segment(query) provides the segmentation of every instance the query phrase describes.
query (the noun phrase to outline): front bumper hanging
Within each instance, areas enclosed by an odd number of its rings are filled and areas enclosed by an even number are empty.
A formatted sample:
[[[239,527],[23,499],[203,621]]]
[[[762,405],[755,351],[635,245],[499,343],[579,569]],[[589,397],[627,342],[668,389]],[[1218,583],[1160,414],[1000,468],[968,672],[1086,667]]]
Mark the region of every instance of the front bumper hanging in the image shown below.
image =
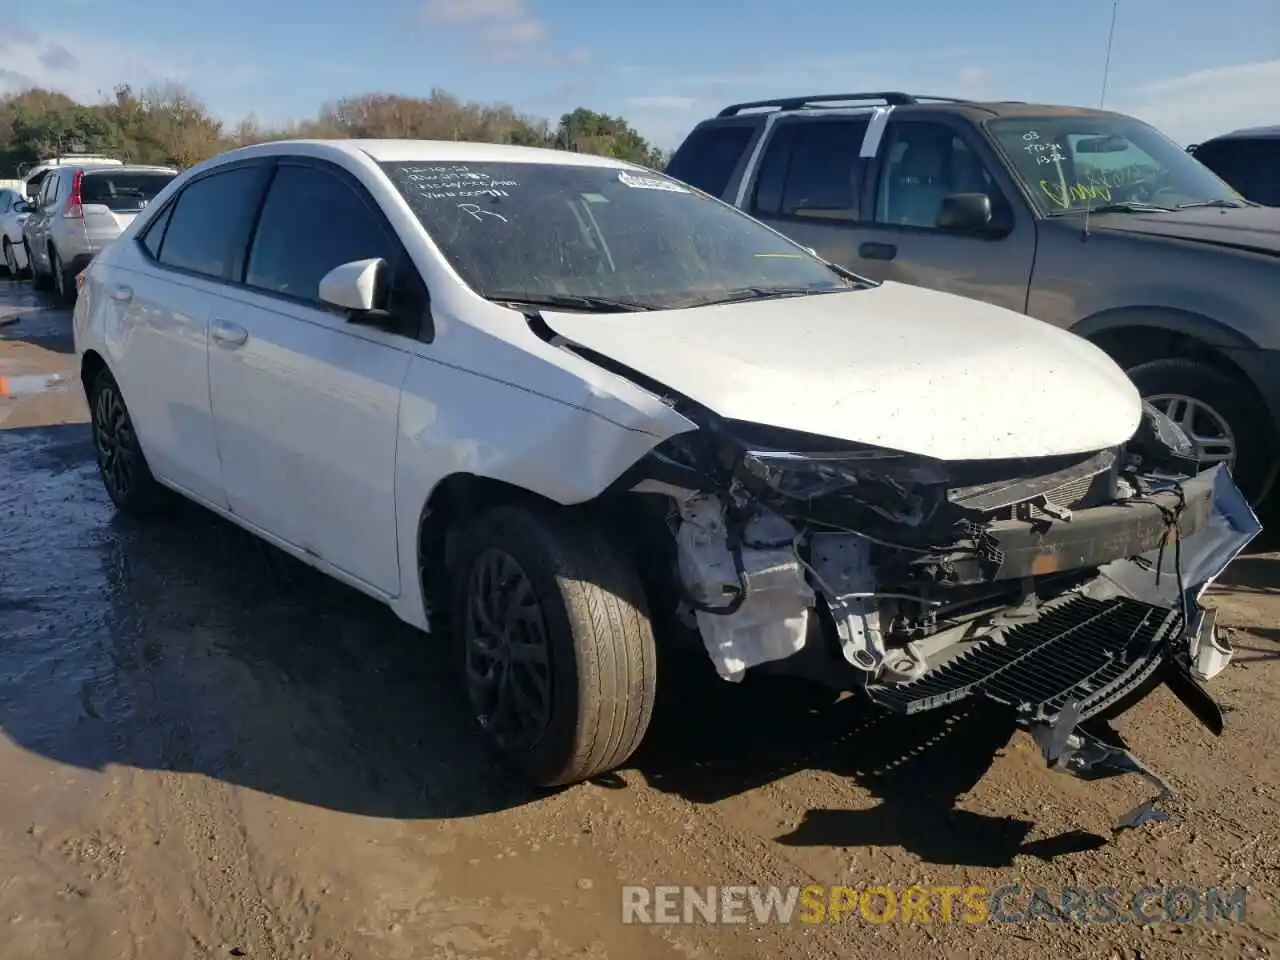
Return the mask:
[[[1119,819],[1117,830],[1165,818],[1158,806],[1173,797],[1172,787],[1124,748],[1104,742],[1081,727],[1091,718],[1164,682],[1216,736],[1223,731],[1222,713],[1200,683],[1219,674],[1231,660],[1231,645],[1218,636],[1214,613],[1199,606],[1204,592],[1262,529],[1255,514],[1224,468],[1219,466],[1181,484],[1181,498],[1187,504],[1170,525],[1169,540],[1135,557],[1106,563],[1084,588],[1043,605],[1037,616],[985,638],[906,685],[872,684],[866,688],[874,701],[894,712],[917,714],[976,694],[1010,707],[1040,747],[1050,768],[1091,780],[1135,772],[1158,787],[1157,797]]]

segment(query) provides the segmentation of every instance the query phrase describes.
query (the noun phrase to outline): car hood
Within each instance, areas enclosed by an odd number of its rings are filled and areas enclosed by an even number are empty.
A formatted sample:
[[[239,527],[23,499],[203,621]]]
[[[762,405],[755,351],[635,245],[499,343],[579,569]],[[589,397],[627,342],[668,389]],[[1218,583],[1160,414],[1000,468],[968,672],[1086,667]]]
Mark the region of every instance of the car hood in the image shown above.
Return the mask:
[[[887,283],[871,289],[684,309],[623,314],[542,313],[553,332],[663,384],[721,416],[949,460],[1003,459],[1074,454],[1118,445],[1130,439],[1141,418],[1141,397],[1123,371],[1103,352],[1075,334],[979,301],[900,284]]]
[[[1102,214],[1092,220],[1090,228],[1119,233],[1151,235],[1243,249],[1280,256],[1280,207],[1245,207],[1241,208],[1197,208],[1165,213]]]

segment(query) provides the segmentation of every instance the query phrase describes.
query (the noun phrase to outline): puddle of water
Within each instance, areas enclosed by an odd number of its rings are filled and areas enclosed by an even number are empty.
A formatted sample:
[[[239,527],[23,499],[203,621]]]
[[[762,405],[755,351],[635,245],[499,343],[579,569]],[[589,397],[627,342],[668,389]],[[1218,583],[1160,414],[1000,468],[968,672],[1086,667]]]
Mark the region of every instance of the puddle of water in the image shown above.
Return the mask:
[[[70,384],[70,379],[62,374],[42,375],[0,376],[0,400],[27,395],[66,390]]]

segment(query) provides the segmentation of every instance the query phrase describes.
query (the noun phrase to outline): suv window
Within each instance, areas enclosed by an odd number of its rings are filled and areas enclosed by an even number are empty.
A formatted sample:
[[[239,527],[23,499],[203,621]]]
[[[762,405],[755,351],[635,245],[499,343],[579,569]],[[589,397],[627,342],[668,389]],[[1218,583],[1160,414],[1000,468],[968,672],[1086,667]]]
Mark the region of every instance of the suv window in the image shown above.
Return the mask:
[[[867,117],[847,117],[784,123],[770,139],[761,162],[752,209],[757,215],[850,220],[858,219],[858,200],[866,164],[859,154],[868,125]]]
[[[144,208],[176,175],[171,173],[144,171],[118,172],[114,171],[86,172],[81,185],[81,198],[83,203],[102,205],[114,212],[136,212]]]
[[[262,167],[250,166],[214,173],[195,181],[185,188],[177,199],[159,248],[158,259],[162,264],[216,278],[230,278],[238,272],[234,267],[244,250],[261,190],[263,171]]]
[[[688,183],[713,196],[722,197],[747,145],[751,139],[754,128],[740,124],[705,127],[695,130],[674,154],[665,171],[670,176]]]
[[[1204,144],[1197,148],[1194,157],[1209,168],[1249,200],[1273,206],[1280,206],[1280,138],[1266,139],[1233,138]]]
[[[1008,220],[1008,206],[994,178],[980,158],[950,125],[933,122],[892,123],[882,153],[884,160],[877,188],[875,221],[884,224],[934,228],[944,197],[959,193],[983,193],[991,197],[995,220]]]

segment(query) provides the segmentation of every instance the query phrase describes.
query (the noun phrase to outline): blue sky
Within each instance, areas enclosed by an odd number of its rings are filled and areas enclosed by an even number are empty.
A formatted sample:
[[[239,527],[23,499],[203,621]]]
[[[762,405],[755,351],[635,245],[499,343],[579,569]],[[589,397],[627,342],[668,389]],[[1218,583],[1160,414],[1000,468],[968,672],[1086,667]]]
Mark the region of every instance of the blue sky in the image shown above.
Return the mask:
[[[435,86],[469,100],[504,101],[526,112],[553,118],[578,104],[625,116],[662,147],[673,147],[693,123],[731,101],[789,94],[878,89],[1093,105],[1098,104],[1112,0],[991,0],[860,3],[843,0],[648,0],[644,3],[588,3],[583,0],[385,0],[368,6],[337,0],[225,0],[182,7],[145,0],[45,0],[38,6],[20,5],[0,33],[0,92],[39,82],[92,102],[117,83],[182,82],[227,121],[253,112],[264,123],[312,115],[322,101],[372,90],[424,96]],[[1270,0],[1120,0],[1106,105],[1140,115],[1185,143],[1243,125],[1280,122],[1280,1]]]

